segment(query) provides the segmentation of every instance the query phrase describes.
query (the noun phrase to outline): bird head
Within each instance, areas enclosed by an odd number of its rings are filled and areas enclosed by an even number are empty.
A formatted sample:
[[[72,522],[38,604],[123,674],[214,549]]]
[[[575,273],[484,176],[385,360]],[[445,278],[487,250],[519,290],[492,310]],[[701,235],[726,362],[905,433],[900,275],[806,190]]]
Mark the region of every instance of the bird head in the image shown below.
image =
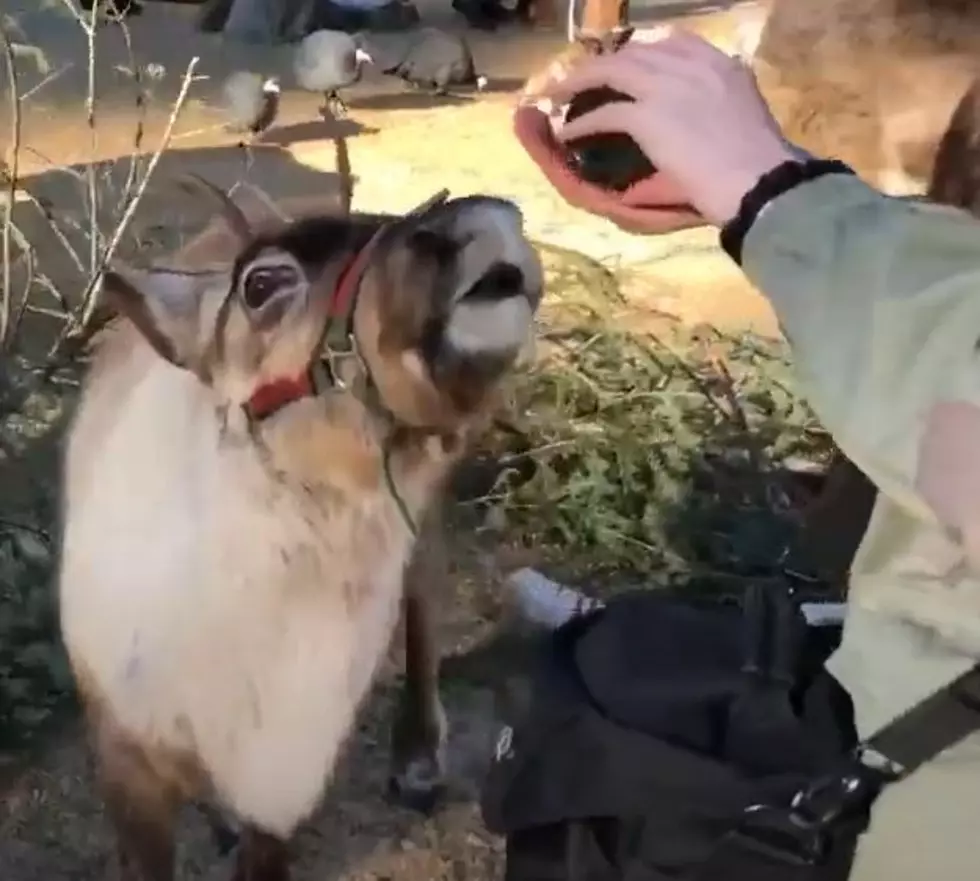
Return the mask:
[[[374,64],[373,58],[367,51],[360,47],[356,47],[354,52],[355,64],[359,67],[365,64]]]
[[[262,89],[263,93],[267,95],[278,95],[281,91],[281,87],[278,78],[274,77],[269,77],[263,82]]]

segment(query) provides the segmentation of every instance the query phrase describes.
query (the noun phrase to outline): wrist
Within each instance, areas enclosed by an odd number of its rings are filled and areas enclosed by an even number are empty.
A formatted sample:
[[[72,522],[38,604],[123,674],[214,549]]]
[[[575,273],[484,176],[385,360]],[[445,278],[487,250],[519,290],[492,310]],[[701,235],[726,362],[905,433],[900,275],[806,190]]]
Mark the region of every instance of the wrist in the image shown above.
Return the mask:
[[[800,159],[794,154],[761,175],[743,197],[736,213],[720,230],[720,245],[736,263],[741,265],[742,249],[747,234],[762,211],[780,196],[801,184],[829,174],[840,174],[853,175],[854,171],[842,161],[814,158]]]
[[[796,151],[787,143],[786,145],[775,147],[764,154],[755,156],[740,168],[733,171],[724,199],[720,200],[714,217],[710,218],[719,229],[728,225],[736,217],[747,195],[755,189],[759,181],[779,167],[791,162],[803,162],[811,157],[801,151]]]

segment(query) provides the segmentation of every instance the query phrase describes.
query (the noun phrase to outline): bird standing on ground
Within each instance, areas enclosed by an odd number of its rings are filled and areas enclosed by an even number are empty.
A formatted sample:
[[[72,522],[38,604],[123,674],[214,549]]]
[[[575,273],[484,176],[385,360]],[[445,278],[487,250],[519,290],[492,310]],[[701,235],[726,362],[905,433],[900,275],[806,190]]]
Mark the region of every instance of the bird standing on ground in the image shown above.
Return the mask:
[[[294,61],[294,71],[297,82],[305,90],[324,93],[325,102],[320,113],[326,118],[334,118],[346,115],[347,107],[339,94],[339,90],[353,85],[360,80],[364,64],[373,64],[372,56],[365,51],[351,35],[341,31],[319,30],[310,34],[301,41],[295,52]]]
[[[398,77],[412,86],[441,95],[447,94],[451,86],[464,86],[482,90],[487,84],[486,77],[477,75],[471,48],[463,36],[431,27],[423,27],[413,31],[354,35],[358,43],[369,51],[376,67],[384,74]]]
[[[230,75],[224,85],[223,93],[229,128],[238,132],[247,133],[253,138],[258,137],[272,126],[278,114],[281,89],[278,81],[275,77],[265,78],[255,72],[239,71]]]
[[[246,174],[251,165],[251,145],[274,124],[278,114],[281,90],[278,80],[274,77],[264,78],[259,74],[247,71],[238,71],[229,76],[223,87],[224,110],[228,129],[247,136],[239,145],[245,152],[245,166]]]

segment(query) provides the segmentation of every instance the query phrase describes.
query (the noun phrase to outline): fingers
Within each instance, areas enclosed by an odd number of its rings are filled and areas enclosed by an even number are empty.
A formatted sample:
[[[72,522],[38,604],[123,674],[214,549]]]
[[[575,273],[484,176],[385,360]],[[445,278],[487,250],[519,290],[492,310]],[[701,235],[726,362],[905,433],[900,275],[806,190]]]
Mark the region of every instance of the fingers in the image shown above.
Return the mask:
[[[636,37],[618,52],[597,57],[574,67],[559,78],[554,78],[539,90],[539,94],[559,104],[568,102],[575,94],[588,89],[606,86],[640,100],[651,91],[656,77],[665,76],[696,81],[703,77],[708,64],[731,63],[730,57],[698,35],[688,31],[665,28],[659,28],[647,33],[638,41]]]
[[[637,60],[634,53],[627,54],[628,47],[615,54],[600,56],[573,68],[561,79],[551,79],[539,94],[550,99],[557,104],[566,104],[577,94],[586,90],[606,86],[639,100],[645,95],[649,88],[649,74]]]
[[[644,29],[639,28],[635,29],[627,45],[640,43],[650,45],[648,44],[661,43],[675,35],[678,31],[674,26],[667,24],[664,24]]]
[[[579,179],[567,164],[562,144],[555,139],[548,117],[533,106],[521,106],[514,112],[513,131],[524,149],[562,199],[572,206],[606,218],[625,231],[643,234],[657,234],[705,224],[705,220],[686,204],[682,190],[665,176],[659,174],[634,186],[624,194],[614,193],[589,184]]]
[[[613,102],[601,106],[573,120],[561,124],[556,136],[563,143],[585,136],[599,133],[620,132],[633,135],[634,133],[630,130],[631,124],[635,117],[636,105],[626,102]]]

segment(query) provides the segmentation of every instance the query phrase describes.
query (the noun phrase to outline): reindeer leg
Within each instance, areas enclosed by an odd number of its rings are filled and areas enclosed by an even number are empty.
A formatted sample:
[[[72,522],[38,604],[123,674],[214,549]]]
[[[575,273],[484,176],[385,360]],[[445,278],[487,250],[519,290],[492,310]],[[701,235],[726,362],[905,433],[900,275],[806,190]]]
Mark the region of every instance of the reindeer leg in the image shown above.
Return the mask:
[[[240,842],[241,838],[238,831],[233,828],[221,811],[211,804],[205,802],[197,804],[197,808],[204,818],[210,830],[212,838],[220,856],[224,857],[230,854]]]
[[[175,821],[179,798],[177,791],[156,773],[146,754],[107,721],[101,721],[94,730],[96,757],[106,810],[117,832],[121,881],[173,881],[175,866]]]
[[[390,782],[391,793],[407,806],[423,812],[430,812],[445,788],[445,746],[447,725],[438,690],[439,660],[433,625],[430,596],[435,585],[432,577],[445,572],[445,556],[438,542],[422,539],[416,549],[416,554],[406,571],[403,616],[405,627],[405,681],[392,731],[393,772]]]
[[[288,846],[284,840],[274,835],[264,832],[253,826],[246,826],[242,834],[233,881],[288,881],[290,876]]]

